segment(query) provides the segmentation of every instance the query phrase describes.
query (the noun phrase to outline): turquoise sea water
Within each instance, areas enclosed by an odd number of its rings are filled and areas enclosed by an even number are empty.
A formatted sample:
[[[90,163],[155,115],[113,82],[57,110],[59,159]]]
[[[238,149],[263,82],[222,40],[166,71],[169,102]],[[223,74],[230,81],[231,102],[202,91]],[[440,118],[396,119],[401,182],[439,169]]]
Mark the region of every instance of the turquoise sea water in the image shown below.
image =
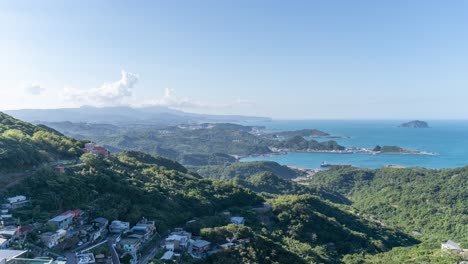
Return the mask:
[[[394,145],[409,149],[436,153],[436,155],[414,155],[392,154],[371,155],[359,154],[330,154],[308,153],[290,153],[283,155],[275,155],[264,157],[247,157],[241,161],[270,160],[286,165],[307,168],[318,168],[322,160],[334,164],[347,164],[359,167],[376,168],[391,164],[406,166],[415,166],[433,168],[450,168],[468,165],[468,121],[428,121],[430,128],[419,129],[409,128],[401,128],[397,126],[405,121],[392,120],[386,121],[334,121],[313,120],[311,121],[274,121],[257,124],[265,126],[270,131],[282,131],[309,128],[315,128],[334,135],[350,136],[352,138],[335,139],[338,143],[346,147],[361,147],[372,148],[377,145]],[[315,139],[323,142],[330,139]]]

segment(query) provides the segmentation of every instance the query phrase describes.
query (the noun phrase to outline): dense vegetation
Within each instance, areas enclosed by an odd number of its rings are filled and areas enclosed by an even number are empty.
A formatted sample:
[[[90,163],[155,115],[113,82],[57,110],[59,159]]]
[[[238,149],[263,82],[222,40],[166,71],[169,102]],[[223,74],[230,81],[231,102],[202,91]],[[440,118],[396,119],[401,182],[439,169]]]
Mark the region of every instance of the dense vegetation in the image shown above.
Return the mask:
[[[22,193],[32,198],[34,209],[23,212],[21,219],[39,219],[43,215],[38,212],[48,212],[54,214],[71,208],[82,208],[90,210],[93,215],[114,219],[126,220],[135,223],[143,216],[156,220],[158,225],[162,228],[183,223],[194,217],[213,214],[224,209],[235,206],[259,205],[262,199],[252,192],[228,183],[204,179],[199,176],[187,173],[186,169],[179,164],[159,157],[155,158],[146,154],[131,151],[122,153],[108,160],[97,159],[94,163],[85,163],[68,169],[63,175],[46,169],[42,169],[9,192],[13,193]]]
[[[306,137],[327,137],[331,136],[330,134],[316,129],[301,129],[303,130],[288,131],[284,131],[266,134],[265,136],[267,137],[278,138],[289,138],[297,136]]]
[[[226,166],[206,166],[197,168],[197,172],[204,177],[210,178],[214,178],[224,180],[229,180],[235,178],[245,178],[261,172],[270,172],[274,174],[283,178],[290,179],[295,178],[304,174],[305,173],[291,168],[287,166],[281,165],[275,162],[269,161],[256,161],[254,162],[240,162],[236,163]]]
[[[318,150],[342,150],[346,148],[342,146],[337,143],[337,142],[332,140],[323,142],[319,142],[315,140],[307,140],[303,137],[299,136],[294,136],[294,137],[287,139],[283,141],[277,141],[276,144],[271,144],[274,146],[280,148],[285,148],[294,151]]]
[[[58,159],[78,158],[81,153],[80,147],[83,145],[83,142],[68,138],[54,130],[44,126],[35,126],[25,122],[20,121],[0,112],[0,171],[11,170],[17,170],[41,164],[41,163]]]
[[[468,248],[468,195],[468,167],[453,169],[446,169],[438,170],[419,168],[407,168],[403,169],[385,168],[374,170],[345,167],[334,167],[324,172],[319,173],[309,181],[312,186],[331,189],[335,190],[346,196],[353,202],[353,206],[366,217],[380,221],[387,226],[404,231],[409,234],[416,230],[422,234],[418,237],[426,246],[426,254],[434,254],[429,249],[433,250],[439,248],[441,242],[451,239],[460,242]],[[410,255],[415,252],[405,252]]]

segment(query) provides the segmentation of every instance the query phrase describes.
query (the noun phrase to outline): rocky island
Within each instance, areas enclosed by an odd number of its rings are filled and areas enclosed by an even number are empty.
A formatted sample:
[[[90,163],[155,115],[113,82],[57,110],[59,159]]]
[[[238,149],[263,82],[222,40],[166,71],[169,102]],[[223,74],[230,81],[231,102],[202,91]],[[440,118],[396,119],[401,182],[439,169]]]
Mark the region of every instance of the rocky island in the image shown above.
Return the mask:
[[[427,122],[418,120],[414,120],[414,121],[407,122],[400,125],[399,126],[399,127],[412,128],[429,128],[429,126]]]
[[[405,149],[398,146],[381,146],[377,145],[372,151],[376,154],[386,153],[391,154],[411,154],[430,155],[434,155],[434,153],[422,151]]]

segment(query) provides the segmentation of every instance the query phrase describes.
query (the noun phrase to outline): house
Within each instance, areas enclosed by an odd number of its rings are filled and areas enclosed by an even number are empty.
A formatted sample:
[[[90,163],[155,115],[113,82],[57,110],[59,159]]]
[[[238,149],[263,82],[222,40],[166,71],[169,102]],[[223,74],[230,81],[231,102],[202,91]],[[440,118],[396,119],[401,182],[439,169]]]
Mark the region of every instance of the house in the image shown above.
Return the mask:
[[[73,213],[65,213],[67,214],[62,214],[55,217],[49,220],[48,223],[52,224],[54,226],[58,229],[67,229],[72,223],[74,215]]]
[[[211,243],[205,240],[196,240],[191,243],[192,249],[192,254],[198,255],[202,255],[207,252],[210,248]]]
[[[230,220],[230,222],[234,224],[238,224],[243,225],[245,223],[245,219],[244,217],[234,216],[236,217],[231,217]]]
[[[129,231],[129,226],[130,226],[129,222],[125,222],[117,220],[114,220],[109,227],[109,231],[112,233],[125,233]]]
[[[109,220],[105,218],[101,217],[98,217],[91,221],[92,224],[96,226],[99,226],[101,228],[106,228],[108,226],[109,222]]]
[[[220,248],[224,249],[228,249],[236,246],[235,245],[235,244],[231,242],[227,242],[227,243],[222,244],[221,243]]]
[[[58,166],[54,168],[55,173],[56,172],[63,173],[65,172],[65,167],[61,166]]]
[[[95,258],[93,253],[87,253],[85,254],[80,254],[76,255],[76,259],[78,264],[87,264],[96,263]]]
[[[7,249],[9,246],[9,239],[2,237],[0,237],[0,249]]]
[[[42,241],[46,247],[51,248],[59,244],[58,234],[55,232],[47,232],[40,235],[41,242]]]
[[[10,261],[23,256],[28,252],[24,250],[16,250],[0,249],[0,263],[10,263]]]
[[[6,204],[7,208],[15,209],[23,207],[29,204],[29,200],[27,200],[26,196],[20,195],[12,197],[6,199],[8,203]]]
[[[161,260],[172,260],[174,256],[174,252],[172,251],[166,251],[160,259]]]
[[[141,240],[136,238],[124,238],[119,241],[119,247],[124,251],[130,253],[134,253],[138,251],[141,245]]]
[[[0,229],[0,235],[6,238],[11,238],[17,236],[17,234],[18,230],[16,226],[6,226]]]
[[[148,240],[155,232],[155,226],[154,221],[148,221],[144,218],[139,222],[131,229],[132,235],[130,235],[130,237],[139,238],[139,239]]]
[[[0,216],[1,222],[3,226],[8,226],[13,225],[15,224],[15,220],[12,215],[13,214],[1,214]]]
[[[86,143],[84,148],[83,149],[84,152],[86,153],[90,153],[103,158],[108,158],[109,154],[109,151],[105,148],[101,146],[97,145],[96,145],[93,143]]]
[[[188,246],[188,242],[191,236],[191,233],[190,236],[186,234],[177,234],[181,232],[177,232],[176,234],[172,234],[165,239],[165,247],[167,250],[171,250],[171,251],[183,249],[187,247]]]
[[[451,240],[449,240],[441,244],[441,249],[442,251],[454,254],[460,254],[463,250],[460,245],[460,244],[455,242]]]
[[[70,214],[72,214],[72,221],[74,221],[82,225],[84,223],[85,217],[85,212],[79,209],[73,209],[75,210],[70,210],[62,213],[60,216],[66,216]]]

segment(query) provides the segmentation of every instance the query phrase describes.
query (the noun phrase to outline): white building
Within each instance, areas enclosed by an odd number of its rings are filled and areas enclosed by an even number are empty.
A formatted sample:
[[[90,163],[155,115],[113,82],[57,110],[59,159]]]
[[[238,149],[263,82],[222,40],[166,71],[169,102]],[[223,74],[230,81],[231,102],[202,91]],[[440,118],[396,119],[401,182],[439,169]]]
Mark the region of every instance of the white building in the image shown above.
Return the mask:
[[[125,233],[129,231],[130,223],[128,222],[123,222],[118,220],[114,220],[109,227],[109,231],[112,233]]]

